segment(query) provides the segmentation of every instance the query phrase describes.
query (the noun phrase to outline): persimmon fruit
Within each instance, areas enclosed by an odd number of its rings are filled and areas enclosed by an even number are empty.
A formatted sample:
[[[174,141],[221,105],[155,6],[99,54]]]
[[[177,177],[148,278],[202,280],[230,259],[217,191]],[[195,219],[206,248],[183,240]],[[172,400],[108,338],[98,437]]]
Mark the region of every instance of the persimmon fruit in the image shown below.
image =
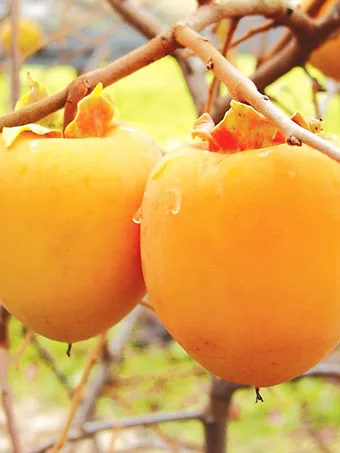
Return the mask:
[[[24,56],[38,49],[42,45],[44,37],[44,34],[40,25],[36,21],[24,18],[19,21],[19,30],[18,28],[19,35],[18,39],[19,49],[20,53]],[[3,22],[0,31],[1,43],[4,49],[7,53],[11,53],[12,39],[12,29],[10,21],[8,19]]]
[[[293,379],[310,369],[335,348],[340,339],[340,164],[306,145],[290,147],[264,117],[256,121],[256,111],[243,105],[241,111],[213,128],[208,141],[168,153],[156,165],[148,179],[142,205],[141,241],[142,263],[147,290],[153,306],[169,332],[189,354],[211,372],[229,381],[259,387],[268,387]],[[248,123],[244,123],[242,109],[248,109]],[[219,142],[221,149],[211,151]]]
[[[309,60],[310,64],[322,72],[326,76],[340,82],[340,62],[338,58],[338,54],[340,46],[340,36],[338,32],[336,32],[329,37],[327,41],[311,53]],[[331,7],[335,4],[335,0],[325,0],[315,16],[313,17],[319,18],[328,13]],[[306,0],[302,2],[302,7],[305,8],[311,3],[311,0]]]
[[[134,129],[117,124],[108,129],[104,137],[72,138],[53,138],[45,136],[40,137],[30,132],[23,132],[9,147],[5,147],[0,136],[0,302],[16,317],[34,331],[51,339],[71,343],[94,336],[118,322],[137,304],[145,292],[140,255],[140,225],[132,220],[141,203],[147,177],[162,154],[154,141],[144,133]],[[93,112],[100,118],[100,112]]]

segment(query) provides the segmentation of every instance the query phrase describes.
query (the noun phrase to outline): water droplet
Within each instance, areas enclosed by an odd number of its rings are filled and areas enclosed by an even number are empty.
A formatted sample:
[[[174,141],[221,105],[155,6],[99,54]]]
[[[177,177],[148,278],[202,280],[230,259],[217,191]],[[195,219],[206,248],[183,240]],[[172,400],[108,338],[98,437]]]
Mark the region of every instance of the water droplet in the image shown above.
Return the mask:
[[[172,188],[168,190],[168,198],[167,213],[171,213],[173,215],[177,215],[179,212],[181,208],[182,200],[182,196],[181,191],[177,188]]]
[[[39,141],[37,140],[35,140],[31,142],[30,146],[31,152],[35,152],[37,151],[36,149],[38,145]]]
[[[135,213],[132,219],[135,224],[140,224],[142,220],[142,209],[140,206]]]

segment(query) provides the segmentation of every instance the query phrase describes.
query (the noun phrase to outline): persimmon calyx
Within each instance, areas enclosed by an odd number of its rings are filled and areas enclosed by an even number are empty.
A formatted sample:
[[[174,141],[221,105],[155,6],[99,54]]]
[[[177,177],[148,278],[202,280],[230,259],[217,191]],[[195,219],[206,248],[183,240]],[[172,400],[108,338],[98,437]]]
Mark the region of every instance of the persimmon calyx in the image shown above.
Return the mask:
[[[46,136],[52,138],[62,138],[63,136],[62,132],[57,129],[51,129],[35,123],[31,123],[33,124],[28,124],[20,126],[14,127],[4,127],[2,133],[2,137],[4,141],[6,149],[10,147],[22,133],[27,132],[31,132],[39,136]]]
[[[25,93],[17,102],[15,106],[15,111],[21,108],[41,100],[49,96],[48,90],[46,89],[45,85],[38,81],[33,78],[31,74],[27,71],[27,80],[29,88],[29,92]],[[61,118],[58,112],[54,112],[38,121],[37,124],[40,124],[42,126],[53,129],[61,129]]]
[[[60,129],[45,126],[42,122],[23,125],[15,127],[4,127],[2,133],[2,138],[7,148],[11,146],[23,132],[30,132],[39,136],[43,136],[51,138],[70,138],[105,137],[115,125],[120,113],[112,101],[108,94],[104,92],[102,83],[99,83],[89,95],[85,97],[78,103],[76,116],[72,122],[66,127],[64,133]],[[44,86],[35,80],[28,74],[31,91],[22,97],[17,103],[16,108],[19,108],[41,99],[48,95]]]
[[[99,83],[90,94],[85,97],[78,103],[76,116],[73,121],[69,123],[64,132],[65,139],[66,138],[105,137],[109,131],[113,127],[114,123],[119,117],[119,112],[108,95],[103,88],[103,84]]]
[[[214,121],[208,113],[205,113],[198,118],[194,124],[191,137],[196,138],[208,143],[209,151],[222,152],[236,152],[251,149],[257,149],[283,143],[286,141],[284,136],[270,120],[257,111],[251,106],[232,100],[230,108],[226,113],[222,121],[215,125]],[[290,118],[302,127],[318,134],[322,129],[322,120],[304,118],[300,113],[296,113]]]

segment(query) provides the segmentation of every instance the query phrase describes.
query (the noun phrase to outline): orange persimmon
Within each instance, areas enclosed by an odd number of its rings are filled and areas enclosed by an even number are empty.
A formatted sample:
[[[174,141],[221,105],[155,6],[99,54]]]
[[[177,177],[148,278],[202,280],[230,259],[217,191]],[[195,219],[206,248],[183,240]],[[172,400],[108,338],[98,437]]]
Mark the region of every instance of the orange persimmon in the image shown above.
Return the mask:
[[[104,131],[106,135],[83,138],[60,138],[61,132],[53,131],[41,137],[33,133],[43,131],[40,126],[31,125],[24,127],[32,132],[22,132],[19,128],[5,130],[0,138],[0,302],[16,317],[34,331],[51,339],[71,343],[94,336],[118,322],[136,305],[145,292],[140,256],[140,226],[132,220],[141,202],[146,181],[154,165],[161,157],[161,153],[154,141],[142,132],[116,124],[112,124]],[[99,119],[105,117],[110,121],[110,115],[102,114],[107,105],[99,95],[98,101],[101,106],[91,104],[92,96],[81,103],[80,108],[90,102],[92,114]],[[80,116],[66,129],[65,134],[85,136],[84,117]],[[88,121],[88,128],[95,128],[95,122]],[[103,131],[103,122],[97,125]],[[47,137],[54,134],[58,137]]]
[[[193,358],[214,374],[230,381],[261,387],[272,386],[295,378],[314,366],[338,344],[340,335],[340,165],[320,152],[305,145],[298,147],[289,146],[269,122],[250,107],[232,102],[232,108],[219,126],[210,125],[206,115],[197,122],[195,134],[206,140],[197,149],[193,146],[170,152],[157,163],[147,183],[142,205],[141,242],[143,272],[149,297],[159,317],[171,334]],[[311,129],[309,122],[296,115],[295,120]],[[209,131],[201,132],[207,124]]]
[[[340,39],[339,32],[337,31],[329,37],[327,41],[314,51],[312,53],[309,59],[309,63],[322,72],[326,76],[338,81],[340,81],[340,62],[338,56],[340,45]],[[325,0],[319,9],[316,14],[312,14],[312,17],[319,18],[327,14],[331,7],[335,4],[335,0]],[[301,5],[304,10],[311,4],[311,0],[304,0]]]

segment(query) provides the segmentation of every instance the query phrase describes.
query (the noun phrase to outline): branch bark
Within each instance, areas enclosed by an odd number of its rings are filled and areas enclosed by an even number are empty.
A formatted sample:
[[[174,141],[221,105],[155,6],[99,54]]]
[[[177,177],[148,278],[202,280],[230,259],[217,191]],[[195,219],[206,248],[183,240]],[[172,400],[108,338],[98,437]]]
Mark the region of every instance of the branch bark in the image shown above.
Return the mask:
[[[209,398],[209,404],[203,416],[205,453],[225,453],[227,450],[227,432],[229,407],[232,400],[232,397],[235,391],[243,387],[243,386],[219,379],[213,376]]]
[[[107,66],[83,75],[74,80],[68,87],[55,95],[0,117],[0,131],[5,126],[10,127],[35,122],[67,105],[66,109],[68,113],[65,119],[65,125],[73,117],[78,102],[100,82],[106,87],[161,58],[174,52],[179,46],[174,37],[174,30],[176,26],[165,33],[158,35],[149,42]],[[228,17],[242,17],[248,15],[262,15],[271,18],[288,27],[301,36],[311,37],[315,32],[316,26],[313,20],[297,9],[292,15],[290,9],[280,0],[271,0],[271,2],[264,2],[260,0],[229,0],[225,3],[203,5],[184,23],[198,32],[209,25]]]
[[[19,98],[20,94],[20,68],[21,64],[20,62],[21,58],[19,46],[19,32],[20,10],[20,0],[12,0],[10,8],[10,18],[12,37],[11,48],[10,71],[11,100],[12,107],[14,108],[16,103]]]
[[[8,323],[10,315],[4,307],[0,306],[0,386],[1,390],[3,407],[6,418],[8,432],[12,447],[12,453],[22,453],[21,443],[18,429],[14,413],[12,395],[8,380],[8,369],[10,361],[8,350],[9,345],[8,328]]]

